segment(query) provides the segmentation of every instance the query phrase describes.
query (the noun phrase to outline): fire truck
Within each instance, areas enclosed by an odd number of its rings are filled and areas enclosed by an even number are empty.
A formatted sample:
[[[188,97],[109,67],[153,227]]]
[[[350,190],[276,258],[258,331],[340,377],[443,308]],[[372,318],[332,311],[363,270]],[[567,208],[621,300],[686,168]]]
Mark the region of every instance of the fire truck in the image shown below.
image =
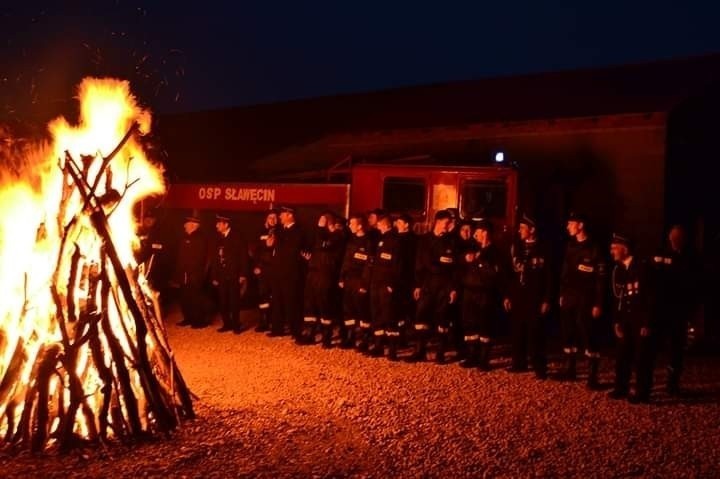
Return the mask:
[[[197,214],[210,216],[219,213],[229,214],[236,219],[242,230],[247,221],[260,226],[265,212],[274,207],[287,204],[296,208],[301,222],[312,224],[321,211],[330,210],[346,216],[353,212],[366,212],[376,208],[383,208],[391,214],[409,213],[414,219],[416,232],[421,233],[428,230],[437,211],[456,207],[464,219],[478,214],[492,221],[499,235],[508,236],[515,221],[518,191],[517,171],[513,167],[499,166],[454,166],[387,164],[361,164],[351,166],[348,183],[187,183],[171,185],[162,206],[177,211],[193,211]]]

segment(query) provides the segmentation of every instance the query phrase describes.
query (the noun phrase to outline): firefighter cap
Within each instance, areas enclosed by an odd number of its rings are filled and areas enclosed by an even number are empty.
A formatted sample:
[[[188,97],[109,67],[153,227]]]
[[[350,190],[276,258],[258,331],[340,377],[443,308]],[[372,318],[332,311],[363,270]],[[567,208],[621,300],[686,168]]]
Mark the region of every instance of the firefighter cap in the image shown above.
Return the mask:
[[[447,210],[441,210],[436,212],[434,217],[435,221],[443,220],[447,219],[451,219],[453,218],[451,213]]]
[[[520,219],[519,223],[527,225],[529,227],[533,228],[537,227],[537,222],[534,217],[533,217],[527,213],[523,213]]]
[[[626,235],[619,233],[613,233],[612,235],[611,244],[623,245],[629,249],[632,249],[632,240]]]
[[[278,211],[280,212],[278,213],[286,213],[295,214],[296,212],[295,208],[285,205],[280,207],[279,207]]]
[[[484,230],[490,233],[493,231],[493,226],[491,221],[489,220],[484,218],[480,218],[480,219],[474,222],[474,228],[475,230],[480,229]]]
[[[230,217],[224,215],[218,214],[216,214],[216,222],[221,222],[230,223],[231,220]]]
[[[576,222],[586,224],[588,219],[587,216],[580,212],[574,211],[569,214],[567,222]]]
[[[200,218],[194,215],[189,215],[184,218],[184,223],[194,223],[199,224],[201,223]]]
[[[451,219],[455,220],[460,218],[459,209],[457,208],[447,208],[446,211],[451,215]]]

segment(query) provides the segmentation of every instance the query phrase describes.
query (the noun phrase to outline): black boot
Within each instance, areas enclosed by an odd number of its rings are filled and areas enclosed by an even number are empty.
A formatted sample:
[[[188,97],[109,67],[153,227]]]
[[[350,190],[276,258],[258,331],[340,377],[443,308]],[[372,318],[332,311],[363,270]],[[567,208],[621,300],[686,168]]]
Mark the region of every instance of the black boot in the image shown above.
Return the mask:
[[[599,368],[599,358],[589,358],[589,372],[588,376],[587,387],[591,390],[600,390],[600,385],[598,380]]]
[[[479,369],[486,372],[491,370],[490,363],[490,353],[491,347],[490,343],[481,343],[480,345],[478,365]]]
[[[369,347],[369,332],[365,330],[361,330],[360,335],[360,340],[357,346],[357,350],[362,353],[366,353],[368,351]]]
[[[426,355],[427,351],[426,349],[427,343],[427,339],[419,339],[416,344],[413,352],[411,356],[406,359],[407,362],[422,362],[426,360]]]
[[[346,327],[345,329],[341,330],[341,338],[340,349],[351,349],[355,347],[355,338],[354,329]]]
[[[398,347],[399,337],[396,336],[388,338],[388,359],[391,361],[398,361],[397,351]]]
[[[680,393],[680,389],[679,372],[668,367],[668,374],[666,386],[666,392],[671,396],[678,396]]]
[[[368,354],[371,357],[378,358],[384,356],[384,345],[383,336],[379,335],[374,335],[372,347],[369,349]]]
[[[333,330],[332,326],[324,326],[323,328],[322,343],[322,347],[326,349],[328,349],[332,348],[332,342]]]
[[[437,349],[435,360],[436,364],[440,365],[444,365],[446,363],[445,354],[447,346],[447,338],[442,333],[438,344]]]
[[[266,309],[261,309],[259,315],[259,319],[258,324],[255,329],[255,332],[261,333],[269,330],[268,313]]]
[[[466,343],[465,351],[466,351],[465,359],[459,363],[462,368],[473,368],[477,367],[479,363],[478,358],[478,347],[476,343]]]
[[[566,353],[565,362],[564,368],[559,377],[560,381],[575,381],[577,376],[576,371],[576,357],[575,353]]]

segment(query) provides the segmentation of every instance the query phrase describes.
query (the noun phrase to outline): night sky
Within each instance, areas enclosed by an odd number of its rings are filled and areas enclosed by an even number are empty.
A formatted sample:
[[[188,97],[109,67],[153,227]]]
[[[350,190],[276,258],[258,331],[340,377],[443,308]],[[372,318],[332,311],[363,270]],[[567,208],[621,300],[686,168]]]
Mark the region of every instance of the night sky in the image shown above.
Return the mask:
[[[542,71],[642,61],[720,51],[720,2],[625,1],[621,2],[540,2],[536,0],[492,2],[431,2],[426,7],[415,2],[201,2],[98,0],[91,2],[21,2],[0,8],[0,116],[45,115],[66,103],[74,86],[83,75],[111,75],[129,78],[142,101],[158,112],[191,111],[419,84]]]

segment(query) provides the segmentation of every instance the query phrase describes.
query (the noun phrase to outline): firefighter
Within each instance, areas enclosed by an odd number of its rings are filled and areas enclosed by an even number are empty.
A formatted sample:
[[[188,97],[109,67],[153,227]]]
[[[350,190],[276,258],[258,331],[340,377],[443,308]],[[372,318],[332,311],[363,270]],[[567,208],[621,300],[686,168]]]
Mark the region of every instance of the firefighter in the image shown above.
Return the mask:
[[[304,255],[308,263],[308,272],[305,283],[304,296],[304,316],[302,337],[297,343],[305,345],[314,344],[316,332],[319,326],[323,331],[323,344],[329,348],[332,337],[333,313],[333,297],[334,288],[338,281],[339,263],[342,254],[343,240],[343,231],[334,229],[335,222],[332,213],[326,212],[319,217],[313,246],[312,250]]]
[[[303,294],[303,253],[305,246],[305,242],[303,234],[296,222],[296,212],[294,208],[287,206],[279,208],[279,217],[281,225],[272,237],[270,243],[274,248],[274,254],[270,266],[271,290],[273,295],[271,336],[281,336],[285,334],[285,327],[289,327],[292,334],[296,340],[301,338],[302,324]]]
[[[194,216],[187,216],[184,222],[184,233],[183,238],[179,245],[174,274],[173,285],[180,288],[180,305],[183,317],[179,325],[199,328],[207,326],[207,319],[205,313],[205,299],[203,293],[203,289],[208,269],[208,244],[200,230],[200,219]]]
[[[154,211],[147,211],[144,216],[138,230],[138,237],[140,242],[136,257],[137,262],[144,265],[145,276],[149,283],[155,290],[159,290],[162,286],[162,275],[165,264],[164,257],[165,248],[157,222],[157,218]]]
[[[395,300],[397,304],[398,324],[400,335],[399,344],[404,345],[407,343],[407,330],[414,317],[415,304],[413,300],[413,295],[412,286],[414,282],[414,274],[417,245],[417,237],[412,230],[412,217],[407,214],[402,214],[394,221],[395,231],[399,245],[399,253],[401,257],[401,280],[395,294]]]
[[[253,273],[257,281],[259,318],[258,324],[254,331],[258,332],[265,332],[269,330],[270,324],[271,293],[270,280],[270,269],[274,248],[272,247],[275,231],[278,225],[278,212],[273,209],[268,212],[265,219],[263,230],[256,243],[253,252],[253,260],[254,264]]]
[[[528,354],[537,379],[546,379],[547,361],[545,345],[546,341],[546,321],[550,310],[552,290],[553,274],[549,249],[538,239],[536,219],[524,213],[521,218],[518,228],[518,241],[511,248],[512,270],[509,281],[508,294],[504,301],[504,309],[510,314],[512,343],[512,364],[508,371],[513,372],[523,372],[527,370]]]
[[[658,296],[656,315],[660,336],[669,349],[669,361],[666,388],[670,395],[679,395],[680,377],[682,372],[684,351],[686,347],[689,323],[696,307],[699,287],[698,280],[699,272],[694,255],[688,246],[685,231],[682,226],[676,225],[671,228],[668,235],[668,245],[653,257],[652,263],[656,281]]]
[[[367,326],[361,329],[369,333],[370,327],[369,300],[367,279],[364,274],[366,266],[370,261],[374,253],[374,246],[365,231],[365,218],[361,215],[354,215],[349,218],[349,226],[351,237],[346,247],[338,285],[342,289],[343,305],[343,320],[340,324],[341,348],[348,349],[355,346],[355,330],[362,324]]]
[[[241,333],[243,329],[239,319],[240,305],[240,300],[247,288],[247,275],[249,262],[247,246],[231,228],[229,216],[217,215],[216,220],[217,237],[210,269],[210,275],[212,284],[217,290],[220,312],[223,323],[218,332],[232,331],[236,334]]]
[[[377,228],[380,234],[372,262],[366,264],[365,275],[369,285],[372,325],[373,343],[368,352],[370,356],[379,357],[384,356],[384,347],[387,339],[390,360],[397,360],[397,349],[400,336],[395,296],[399,290],[399,285],[402,279],[402,258],[399,248],[400,244],[392,229],[392,221],[388,215],[378,217]]]
[[[645,263],[633,255],[632,246],[627,236],[614,234],[611,244],[611,254],[615,264],[611,274],[611,284],[613,296],[613,318],[614,330],[617,340],[617,350],[615,380],[615,385],[610,394],[610,398],[617,399],[628,397],[630,378],[634,367],[636,379],[635,392],[629,399],[633,403],[649,403],[653,377],[652,324],[652,308],[653,288],[650,271]]]
[[[459,224],[457,228],[457,235],[458,247],[461,252],[466,252],[470,251],[474,249],[473,230],[473,223],[471,220],[463,219]]]
[[[473,237],[474,227],[474,222],[470,219],[457,220],[457,225],[453,230],[455,233],[454,238],[457,244],[457,248],[460,259],[464,258],[465,254],[476,250],[476,243]],[[454,340],[459,360],[465,357],[466,343],[464,339],[463,322],[462,320],[463,288],[459,288],[457,304],[450,308],[450,314],[452,315],[454,327],[453,332]],[[448,210],[452,212],[458,210]]]
[[[414,362],[426,360],[427,346],[434,332],[438,334],[439,344],[435,362],[442,364],[445,360],[445,352],[450,336],[450,329],[448,308],[457,301],[457,257],[456,244],[448,233],[448,227],[452,216],[444,209],[435,214],[433,229],[419,239],[416,258],[414,298],[417,302],[414,328],[416,335],[415,351],[407,360]]]
[[[476,243],[476,250],[472,252],[466,252],[463,259],[462,272],[463,299],[462,308],[462,317],[464,337],[466,344],[466,357],[460,364],[464,368],[478,367],[486,372],[490,369],[489,362],[490,358],[491,340],[500,311],[504,286],[504,277],[506,273],[501,254],[497,247],[492,242],[492,224],[486,220],[479,220],[475,226],[473,236]]]
[[[588,388],[598,389],[599,351],[599,343],[602,334],[601,319],[605,291],[606,265],[604,255],[585,230],[586,217],[574,213],[568,219],[567,228],[570,238],[566,250],[561,274],[559,303],[563,346],[565,357],[565,366],[560,376],[562,380],[576,380],[576,362],[579,346],[584,346],[589,365]]]

